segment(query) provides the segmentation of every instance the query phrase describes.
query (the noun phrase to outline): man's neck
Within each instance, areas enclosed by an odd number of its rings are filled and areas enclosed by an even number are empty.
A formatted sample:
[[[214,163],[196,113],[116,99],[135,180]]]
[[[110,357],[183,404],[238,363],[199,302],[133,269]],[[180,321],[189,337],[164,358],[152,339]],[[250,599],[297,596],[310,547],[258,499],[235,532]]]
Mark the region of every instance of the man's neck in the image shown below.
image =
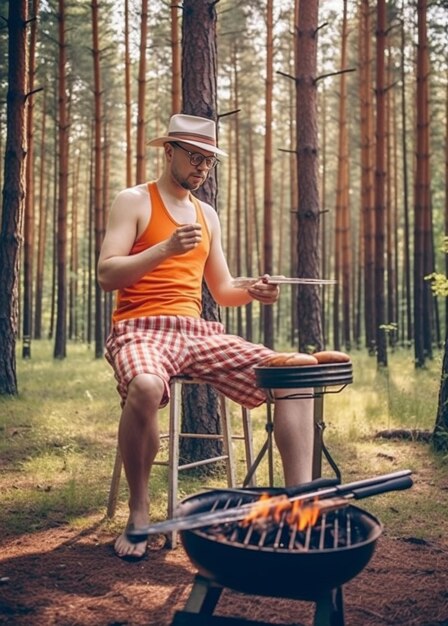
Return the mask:
[[[156,182],[160,192],[161,192],[165,195],[170,197],[178,203],[182,203],[188,201],[190,196],[190,191],[184,188],[171,178],[167,172],[164,172],[159,178]]]

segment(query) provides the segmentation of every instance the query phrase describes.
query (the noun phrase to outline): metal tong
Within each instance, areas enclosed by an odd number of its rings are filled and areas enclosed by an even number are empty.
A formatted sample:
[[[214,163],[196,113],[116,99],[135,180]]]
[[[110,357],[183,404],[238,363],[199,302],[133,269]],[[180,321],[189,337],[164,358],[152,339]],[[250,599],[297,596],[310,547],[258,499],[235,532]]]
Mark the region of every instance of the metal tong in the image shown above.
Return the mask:
[[[291,502],[298,500],[305,502],[316,499],[320,500],[325,498],[338,497],[357,500],[395,490],[402,490],[410,488],[413,484],[410,470],[403,470],[342,485],[337,485],[311,491],[307,489],[320,481],[313,481],[305,486],[306,494],[301,487],[287,489],[283,494],[272,496],[263,503],[275,506],[276,502],[284,501],[285,497]],[[160,534],[178,531],[192,530],[205,527],[232,522],[237,522],[243,520],[251,512],[258,499],[248,503],[184,516],[175,517],[171,519],[136,529],[128,529],[127,534],[130,541],[136,543],[143,541],[151,534]],[[295,491],[300,492],[295,495],[287,495]]]
[[[329,285],[336,284],[337,281],[332,279],[307,278],[303,277],[288,277],[281,275],[274,275],[267,278],[265,282],[269,284],[279,285],[280,284],[298,284],[321,285]],[[238,277],[232,280],[232,286],[240,288],[247,288],[253,285],[261,279],[261,277],[256,278],[254,277]]]

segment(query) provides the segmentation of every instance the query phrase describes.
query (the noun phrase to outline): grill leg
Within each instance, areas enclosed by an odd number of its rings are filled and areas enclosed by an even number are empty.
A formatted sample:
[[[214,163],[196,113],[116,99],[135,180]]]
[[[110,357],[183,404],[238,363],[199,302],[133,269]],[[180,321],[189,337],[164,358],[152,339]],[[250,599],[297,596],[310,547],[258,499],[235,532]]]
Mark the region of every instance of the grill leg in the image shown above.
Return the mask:
[[[323,436],[325,425],[323,415],[323,405],[324,401],[322,388],[315,388],[314,411],[314,442],[313,455],[312,476],[313,480],[322,476],[322,455],[324,454],[327,461],[335,473],[340,483],[341,481],[341,473],[337,465],[325,445]]]
[[[317,393],[321,390],[315,390],[314,407],[314,444],[313,457],[312,478],[314,479],[322,477],[322,456],[323,434],[323,397],[322,393]]]
[[[267,419],[265,427],[267,434],[267,438],[252,465],[248,470],[247,474],[243,482],[243,487],[253,484],[252,479],[260,463],[266,454],[268,454],[268,482],[271,487],[274,485],[274,473],[273,450],[273,427],[272,406],[269,398],[266,403],[267,409]]]
[[[197,574],[194,581],[193,587],[184,609],[187,612],[198,614],[198,613],[212,615],[221,595],[223,588],[215,584],[209,580]]]
[[[335,588],[316,602],[316,608],[314,617],[313,626],[345,626],[344,618],[343,595],[342,587]]]

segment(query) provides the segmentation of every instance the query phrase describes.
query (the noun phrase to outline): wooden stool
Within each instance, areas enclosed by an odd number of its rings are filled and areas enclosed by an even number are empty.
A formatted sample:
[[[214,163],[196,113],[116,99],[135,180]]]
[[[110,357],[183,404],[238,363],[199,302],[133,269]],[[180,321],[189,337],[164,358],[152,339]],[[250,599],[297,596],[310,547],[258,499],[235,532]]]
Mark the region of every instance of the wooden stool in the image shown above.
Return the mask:
[[[246,467],[248,472],[253,464],[253,447],[250,411],[242,406],[242,417],[243,435],[233,435],[227,409],[227,400],[224,395],[219,394],[221,428],[223,434],[202,434],[181,432],[182,400],[182,385],[187,384],[206,384],[200,380],[182,376],[171,378],[170,385],[169,425],[168,433],[162,434],[160,438],[169,438],[168,461],[155,461],[154,465],[168,466],[168,499],[167,512],[168,518],[173,517],[178,500],[178,480],[180,471],[221,461],[225,461],[228,487],[236,487],[236,472],[233,448],[233,440],[239,439],[244,441]],[[180,438],[214,439],[223,441],[223,455],[212,457],[185,464],[179,464],[179,446]],[[115,461],[109,493],[107,509],[107,517],[113,518],[116,510],[122,467],[122,459],[117,446]],[[255,477],[251,476],[250,486],[255,486]],[[172,545],[177,540],[173,536]]]

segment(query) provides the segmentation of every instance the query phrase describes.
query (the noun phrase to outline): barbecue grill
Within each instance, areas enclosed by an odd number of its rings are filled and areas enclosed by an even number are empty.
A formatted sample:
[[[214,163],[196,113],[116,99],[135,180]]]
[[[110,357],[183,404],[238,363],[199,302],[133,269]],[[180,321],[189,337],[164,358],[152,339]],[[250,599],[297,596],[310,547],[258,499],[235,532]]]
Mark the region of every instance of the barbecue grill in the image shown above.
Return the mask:
[[[176,614],[172,626],[203,624],[245,624],[244,620],[225,622],[222,617],[214,618],[213,613],[223,588],[229,588],[243,593],[315,602],[314,626],[344,626],[342,586],[363,570],[372,556],[383,527],[378,519],[350,502],[389,491],[409,488],[412,484],[409,469],[344,485],[335,484],[335,479],[321,479],[294,488],[213,490],[188,497],[180,503],[176,518],[129,533],[134,542],[154,532],[179,531],[184,549],[198,572],[185,610]]]

